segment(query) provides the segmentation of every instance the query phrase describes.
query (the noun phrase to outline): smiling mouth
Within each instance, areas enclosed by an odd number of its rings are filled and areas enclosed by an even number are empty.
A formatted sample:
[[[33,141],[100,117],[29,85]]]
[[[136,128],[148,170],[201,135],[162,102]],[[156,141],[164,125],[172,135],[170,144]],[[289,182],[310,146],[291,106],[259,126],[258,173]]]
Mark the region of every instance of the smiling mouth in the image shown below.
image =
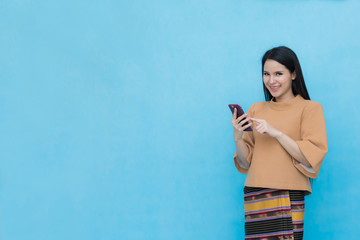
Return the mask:
[[[281,87],[279,86],[275,87],[270,87],[271,90],[276,91]]]

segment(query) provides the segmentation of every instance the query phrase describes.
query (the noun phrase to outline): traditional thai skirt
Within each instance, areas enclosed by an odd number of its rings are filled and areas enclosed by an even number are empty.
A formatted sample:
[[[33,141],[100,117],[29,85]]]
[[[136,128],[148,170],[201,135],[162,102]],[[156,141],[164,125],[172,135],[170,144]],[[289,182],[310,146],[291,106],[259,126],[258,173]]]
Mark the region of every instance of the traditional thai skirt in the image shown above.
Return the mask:
[[[245,186],[244,191],[245,228],[245,240],[272,240],[283,239],[302,240],[303,236],[305,201],[305,192],[301,190],[291,190],[251,187]]]

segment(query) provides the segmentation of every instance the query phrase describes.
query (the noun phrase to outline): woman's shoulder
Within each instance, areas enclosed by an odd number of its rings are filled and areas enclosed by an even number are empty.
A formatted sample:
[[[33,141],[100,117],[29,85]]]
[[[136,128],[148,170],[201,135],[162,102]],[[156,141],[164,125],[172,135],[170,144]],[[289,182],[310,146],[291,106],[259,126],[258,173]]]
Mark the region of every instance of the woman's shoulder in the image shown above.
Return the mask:
[[[256,102],[252,103],[252,104],[249,109],[250,109],[254,112],[257,110],[259,110],[266,106],[266,104],[269,102],[265,101],[258,101],[260,102]]]
[[[323,107],[322,104],[316,101],[312,100],[304,99],[303,104],[304,109],[309,110],[317,109],[321,109],[321,111]]]

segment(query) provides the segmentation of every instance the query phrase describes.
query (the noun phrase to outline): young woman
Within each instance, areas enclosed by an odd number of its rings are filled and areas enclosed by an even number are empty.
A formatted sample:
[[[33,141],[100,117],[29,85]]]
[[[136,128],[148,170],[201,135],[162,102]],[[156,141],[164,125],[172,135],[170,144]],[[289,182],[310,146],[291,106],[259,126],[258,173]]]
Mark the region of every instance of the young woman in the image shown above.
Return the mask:
[[[247,113],[237,118],[234,112],[232,121],[236,151],[234,157],[234,162],[238,171],[247,175],[244,188],[245,232],[245,239],[303,239],[305,196],[312,193],[310,178],[316,178],[328,149],[325,122],[322,105],[316,101],[311,101],[307,91],[299,61],[295,53],[287,47],[281,46],[266,51],[262,59],[262,73],[265,101],[252,104]],[[243,131],[250,126],[254,131]]]

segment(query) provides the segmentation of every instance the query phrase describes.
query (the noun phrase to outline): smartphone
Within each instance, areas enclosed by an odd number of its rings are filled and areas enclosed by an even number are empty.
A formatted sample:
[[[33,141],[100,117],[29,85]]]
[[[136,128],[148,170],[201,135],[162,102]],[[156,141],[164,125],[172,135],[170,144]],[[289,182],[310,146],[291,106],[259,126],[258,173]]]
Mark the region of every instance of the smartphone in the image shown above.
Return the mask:
[[[237,115],[236,118],[237,118],[244,114],[244,112],[240,105],[238,104],[228,104],[229,107],[232,113],[234,114],[234,110],[236,107],[237,111]],[[244,129],[244,131],[253,131],[253,130],[250,125],[248,128]],[[247,122],[242,125],[243,126],[247,124],[249,123]]]

